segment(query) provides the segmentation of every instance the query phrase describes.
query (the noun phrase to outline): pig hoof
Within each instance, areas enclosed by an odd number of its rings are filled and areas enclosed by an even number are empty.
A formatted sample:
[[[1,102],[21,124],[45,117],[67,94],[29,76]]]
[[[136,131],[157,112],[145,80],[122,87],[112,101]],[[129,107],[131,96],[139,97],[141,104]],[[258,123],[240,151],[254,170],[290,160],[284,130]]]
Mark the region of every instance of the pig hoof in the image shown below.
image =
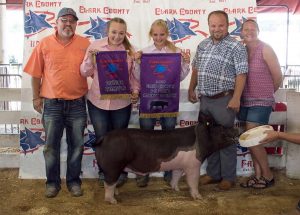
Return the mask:
[[[198,193],[199,194],[192,194],[192,198],[195,200],[200,200],[204,198]]]
[[[105,198],[105,201],[111,204],[117,204],[117,200],[114,198]]]
[[[117,189],[115,189],[115,193],[114,191],[115,195],[119,195],[119,190]]]
[[[175,185],[173,186],[172,184],[172,189],[173,189],[178,192],[179,191],[181,190],[179,188],[178,185]]]

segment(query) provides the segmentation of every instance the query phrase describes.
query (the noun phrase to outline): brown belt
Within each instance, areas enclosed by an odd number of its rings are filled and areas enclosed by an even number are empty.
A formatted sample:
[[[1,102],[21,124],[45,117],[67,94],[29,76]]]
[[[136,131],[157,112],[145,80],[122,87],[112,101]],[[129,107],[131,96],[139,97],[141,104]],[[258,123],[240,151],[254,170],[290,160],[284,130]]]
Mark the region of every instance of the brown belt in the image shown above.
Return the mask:
[[[211,99],[216,99],[229,95],[233,95],[233,92],[235,91],[231,90],[227,90],[229,91],[225,91],[212,96],[205,96]]]

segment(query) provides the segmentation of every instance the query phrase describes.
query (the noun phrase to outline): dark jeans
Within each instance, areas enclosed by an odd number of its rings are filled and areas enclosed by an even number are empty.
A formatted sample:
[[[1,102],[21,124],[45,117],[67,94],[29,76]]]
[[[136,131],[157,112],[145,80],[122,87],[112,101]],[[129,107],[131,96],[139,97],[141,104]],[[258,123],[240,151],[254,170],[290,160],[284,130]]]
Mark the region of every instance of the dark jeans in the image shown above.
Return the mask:
[[[81,184],[80,174],[81,172],[81,164],[83,152],[84,138],[84,130],[86,126],[87,117],[85,97],[73,100],[51,99],[44,99],[43,125],[45,130],[46,138],[46,144],[43,151],[45,160],[46,170],[46,175],[47,179],[46,184],[60,189],[61,180],[60,177],[60,154],[61,140],[64,128],[66,128],[66,139],[68,147],[67,166],[66,181],[68,188],[74,184]]]
[[[87,103],[89,115],[95,132],[96,138],[97,140],[103,136],[110,131],[115,129],[126,128],[127,128],[129,123],[131,112],[131,104],[126,107],[116,110],[104,110],[99,108],[95,106],[88,100]],[[101,167],[99,167],[99,171],[102,172]]]
[[[176,117],[162,117],[158,119],[160,122],[163,131],[164,130],[171,130],[175,129],[177,119],[176,118]],[[156,118],[139,118],[140,128],[143,129],[149,130],[153,130],[157,120]]]

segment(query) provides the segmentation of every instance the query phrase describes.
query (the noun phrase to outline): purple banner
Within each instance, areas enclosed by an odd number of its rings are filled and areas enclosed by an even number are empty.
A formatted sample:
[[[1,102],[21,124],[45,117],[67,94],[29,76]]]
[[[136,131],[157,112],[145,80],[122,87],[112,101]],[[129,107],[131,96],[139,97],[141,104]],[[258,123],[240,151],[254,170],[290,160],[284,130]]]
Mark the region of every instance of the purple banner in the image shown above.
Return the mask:
[[[142,54],[141,61],[141,88],[140,117],[146,118],[165,117],[176,117],[178,113],[179,107],[179,92],[180,82],[181,60],[181,53],[166,53],[164,54]]]
[[[99,84],[101,99],[116,99],[129,98],[130,93],[129,80],[128,70],[127,57],[127,51],[105,51],[103,52],[96,52],[96,60],[98,72]]]

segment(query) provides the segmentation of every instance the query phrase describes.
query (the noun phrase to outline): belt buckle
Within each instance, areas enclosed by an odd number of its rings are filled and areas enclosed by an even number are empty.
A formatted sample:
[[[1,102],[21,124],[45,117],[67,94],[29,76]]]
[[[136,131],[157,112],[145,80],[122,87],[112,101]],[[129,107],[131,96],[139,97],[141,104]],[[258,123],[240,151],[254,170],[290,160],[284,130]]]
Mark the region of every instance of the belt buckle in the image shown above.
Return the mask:
[[[224,91],[212,96],[207,96],[212,99],[217,99],[228,95],[232,93],[232,90],[226,90],[228,91]]]
[[[230,94],[230,91],[227,91],[223,92],[223,93],[222,97],[226,96]]]

